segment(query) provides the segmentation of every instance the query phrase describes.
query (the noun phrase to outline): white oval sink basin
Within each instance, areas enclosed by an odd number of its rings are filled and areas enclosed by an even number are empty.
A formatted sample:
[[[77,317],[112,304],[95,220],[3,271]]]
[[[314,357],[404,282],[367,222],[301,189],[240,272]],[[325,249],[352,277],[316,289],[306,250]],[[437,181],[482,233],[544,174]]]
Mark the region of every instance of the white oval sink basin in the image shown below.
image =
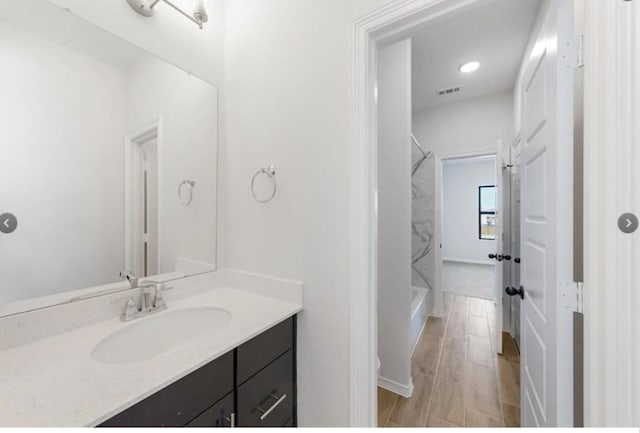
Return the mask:
[[[209,336],[224,328],[230,321],[232,316],[230,312],[222,309],[211,307],[198,307],[189,309],[171,310],[135,320],[122,329],[111,334],[96,345],[91,354],[93,359],[101,363],[112,364],[124,364],[148,360],[208,335]]]

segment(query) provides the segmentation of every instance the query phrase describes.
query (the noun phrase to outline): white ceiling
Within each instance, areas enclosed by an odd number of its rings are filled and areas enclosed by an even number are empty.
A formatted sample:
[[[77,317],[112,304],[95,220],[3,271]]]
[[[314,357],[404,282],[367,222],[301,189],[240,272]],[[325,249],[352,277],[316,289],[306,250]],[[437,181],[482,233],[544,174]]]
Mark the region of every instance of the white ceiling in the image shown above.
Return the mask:
[[[541,1],[537,0],[480,0],[475,4],[465,8],[461,12],[430,24],[416,31],[413,36],[413,110],[429,109],[441,105],[499,92],[511,90],[514,86],[517,74]],[[480,69],[470,74],[465,74],[459,71],[459,65],[475,59],[481,63]],[[438,90],[457,86],[463,87],[459,93],[442,96],[437,95]]]

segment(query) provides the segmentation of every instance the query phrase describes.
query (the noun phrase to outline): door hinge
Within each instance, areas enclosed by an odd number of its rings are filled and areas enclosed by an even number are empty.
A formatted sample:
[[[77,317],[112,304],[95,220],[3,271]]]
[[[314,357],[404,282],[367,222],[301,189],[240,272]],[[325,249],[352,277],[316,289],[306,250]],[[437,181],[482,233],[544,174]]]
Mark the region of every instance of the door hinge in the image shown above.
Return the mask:
[[[583,312],[583,282],[570,282],[561,285],[562,290],[561,293],[563,308],[569,311],[581,313]]]
[[[584,35],[580,35],[577,37],[576,44],[576,63],[575,67],[580,68],[584,67]]]
[[[584,286],[583,282],[575,282],[576,288],[576,307],[575,312],[582,313],[583,313],[583,310]]]

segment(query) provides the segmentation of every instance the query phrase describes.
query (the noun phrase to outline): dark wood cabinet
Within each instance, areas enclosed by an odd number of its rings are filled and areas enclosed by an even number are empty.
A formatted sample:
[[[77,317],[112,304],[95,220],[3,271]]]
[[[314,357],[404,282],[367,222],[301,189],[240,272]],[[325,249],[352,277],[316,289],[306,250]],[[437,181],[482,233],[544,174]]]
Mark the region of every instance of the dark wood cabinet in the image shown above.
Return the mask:
[[[232,392],[208,409],[187,425],[187,427],[231,427],[235,426],[234,392]]]
[[[206,410],[214,403],[234,390],[233,374],[234,370],[234,353],[230,352],[200,368],[108,420],[101,425],[105,427],[143,427],[147,426],[166,427],[179,427],[184,426]]]
[[[268,427],[293,427],[297,425],[296,362],[296,320],[295,315],[242,345],[161,390],[101,424],[100,427],[230,427],[235,426]]]
[[[242,384],[248,379],[287,351],[292,349],[294,344],[293,337],[294,328],[291,320],[288,320],[273,327],[237,348],[237,367],[236,372],[238,384]]]
[[[237,393],[238,400],[237,411],[238,426],[247,427],[277,427],[284,426],[289,419],[293,417],[294,413],[293,376],[293,355],[291,349],[237,388]]]

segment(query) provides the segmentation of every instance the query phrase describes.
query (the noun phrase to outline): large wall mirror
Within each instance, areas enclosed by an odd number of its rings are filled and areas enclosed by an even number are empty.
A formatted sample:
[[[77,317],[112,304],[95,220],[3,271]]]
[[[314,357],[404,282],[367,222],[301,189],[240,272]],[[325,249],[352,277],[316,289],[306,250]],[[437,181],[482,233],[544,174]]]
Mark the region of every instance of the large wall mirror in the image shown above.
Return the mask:
[[[0,2],[0,215],[0,316],[26,309],[126,288],[119,272],[130,271],[139,277],[165,281],[216,270],[216,205],[218,92],[217,88],[43,0],[4,0]]]

